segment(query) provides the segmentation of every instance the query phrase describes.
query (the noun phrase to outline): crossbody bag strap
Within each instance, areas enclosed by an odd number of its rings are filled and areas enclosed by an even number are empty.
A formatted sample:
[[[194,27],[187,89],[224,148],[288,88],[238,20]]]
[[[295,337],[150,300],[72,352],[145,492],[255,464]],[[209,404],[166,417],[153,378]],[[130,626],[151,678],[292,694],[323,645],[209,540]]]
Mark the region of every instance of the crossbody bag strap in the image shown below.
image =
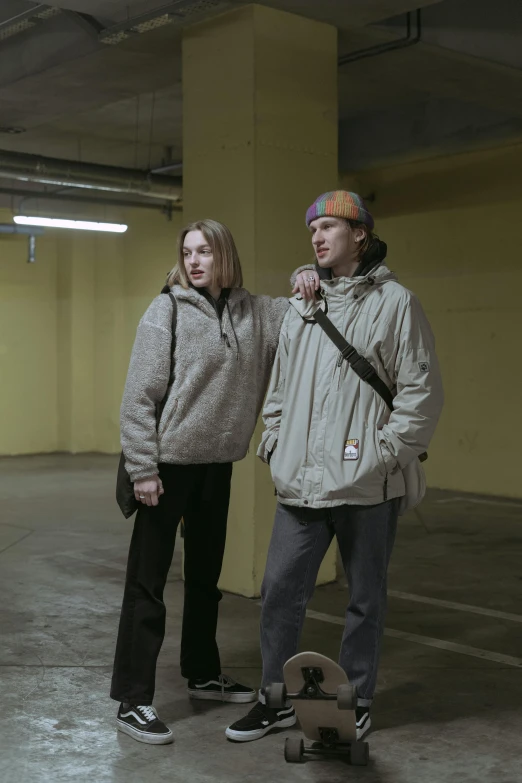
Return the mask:
[[[348,343],[322,309],[318,309],[314,315],[315,322],[316,321],[339,350],[343,357],[349,364],[357,375],[364,381],[368,383],[381,397],[385,402],[389,409],[393,411],[393,396],[388,386],[384,383],[368,360],[361,355],[353,346]]]
[[[169,290],[168,295],[172,304],[171,334],[171,357],[168,388],[167,394],[175,379],[175,367],[174,356],[176,340],[177,312],[177,301],[175,296]]]
[[[378,375],[374,368],[367,359],[357,352],[355,348],[347,342],[331,321],[323,310],[319,309],[314,315],[314,319],[321,327],[340,351],[343,357],[350,365],[359,377],[370,385],[381,397],[385,402],[390,410],[393,411],[393,396],[390,390]],[[417,456],[421,463],[428,459],[427,451]]]

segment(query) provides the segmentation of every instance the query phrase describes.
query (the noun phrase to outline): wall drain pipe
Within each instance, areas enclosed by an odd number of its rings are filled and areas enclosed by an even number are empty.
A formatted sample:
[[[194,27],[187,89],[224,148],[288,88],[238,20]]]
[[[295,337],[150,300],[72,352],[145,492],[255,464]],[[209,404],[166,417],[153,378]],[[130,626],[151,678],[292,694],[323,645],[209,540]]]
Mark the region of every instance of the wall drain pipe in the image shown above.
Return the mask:
[[[388,52],[413,46],[421,41],[422,27],[422,22],[421,9],[417,9],[415,13],[416,19],[416,32],[412,35],[412,12],[407,12],[407,32],[406,37],[398,40],[387,42],[363,49],[352,52],[338,58],[338,66],[341,67],[348,64],[365,58],[372,57]]]
[[[28,235],[28,252],[27,263],[35,263],[36,259],[35,255],[36,247],[36,236],[39,236],[45,233],[44,229],[40,227],[34,227],[9,224],[0,224],[0,234],[5,234]]]

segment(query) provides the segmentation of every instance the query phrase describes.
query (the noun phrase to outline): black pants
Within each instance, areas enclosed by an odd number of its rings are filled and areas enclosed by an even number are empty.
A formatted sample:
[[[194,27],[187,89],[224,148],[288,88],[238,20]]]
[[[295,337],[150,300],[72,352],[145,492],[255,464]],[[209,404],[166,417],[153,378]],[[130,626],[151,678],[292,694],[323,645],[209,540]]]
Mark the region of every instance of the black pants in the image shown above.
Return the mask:
[[[222,596],[217,586],[221,571],[224,552],[232,470],[232,463],[188,466],[161,464],[158,471],[165,490],[157,507],[142,506],[137,513],[129,553],[125,588],[116,649],[111,691],[114,700],[147,706],[153,702],[157,659],[164,639],[166,610],[162,597],[173,555],[177,528],[183,516],[185,533],[185,589],[181,647],[181,673],[188,679],[214,679],[221,673],[220,660],[216,640],[218,604]]]

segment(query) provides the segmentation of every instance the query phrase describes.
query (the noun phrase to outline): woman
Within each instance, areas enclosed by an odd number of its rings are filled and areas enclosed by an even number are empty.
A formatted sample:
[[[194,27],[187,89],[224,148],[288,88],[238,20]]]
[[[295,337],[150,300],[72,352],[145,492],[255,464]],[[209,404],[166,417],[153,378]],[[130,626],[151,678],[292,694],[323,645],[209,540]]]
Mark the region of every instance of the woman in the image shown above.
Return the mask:
[[[139,506],[131,542],[110,697],[120,702],[117,720],[118,729],[149,745],[173,742],[173,735],[151,706],[154,697],[156,661],[164,638],[166,611],[162,595],[171,563],[178,524],[183,517],[185,534],[185,594],[181,646],[181,673],[187,679],[190,698],[243,702],[256,700],[256,691],[222,675],[216,639],[219,593],[217,585],[222,566],[233,462],[245,457],[263,401],[277,347],[281,325],[289,304],[287,299],[252,295],[242,287],[242,272],[233,237],[227,227],[209,219],[190,224],[180,234],[177,265],[167,280],[177,306],[174,349],[171,332],[173,307],[169,296],[161,295],[154,300],[139,323],[121,408],[121,435],[126,464]],[[313,266],[299,273],[294,290],[312,298],[319,281]],[[169,389],[172,349],[174,353],[174,380]],[[155,410],[168,394],[158,423]]]

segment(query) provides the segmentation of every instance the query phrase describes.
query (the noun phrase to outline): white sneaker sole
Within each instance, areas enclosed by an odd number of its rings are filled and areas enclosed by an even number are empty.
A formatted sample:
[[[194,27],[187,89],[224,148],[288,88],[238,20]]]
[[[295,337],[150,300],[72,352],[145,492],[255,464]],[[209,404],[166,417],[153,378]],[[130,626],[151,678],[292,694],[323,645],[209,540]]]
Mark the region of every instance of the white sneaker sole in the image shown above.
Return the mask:
[[[205,691],[203,690],[189,689],[188,692],[189,698],[199,700],[210,700],[231,703],[249,703],[257,700],[258,696],[257,691],[253,691],[249,693],[226,693]]]
[[[169,730],[169,733],[160,735],[152,733],[149,733],[138,730],[122,721],[116,720],[118,730],[130,736],[136,740],[147,744],[160,745],[169,744],[175,741],[173,733]]]
[[[362,728],[358,728],[357,731],[357,739],[358,741],[362,739],[369,731],[371,728],[371,718],[369,718]]]
[[[295,725],[297,720],[295,715],[288,718],[283,719],[264,728],[246,732],[242,732],[236,731],[230,728],[227,728],[225,734],[228,739],[238,742],[244,742],[253,741],[261,738],[274,729],[291,727]]]

